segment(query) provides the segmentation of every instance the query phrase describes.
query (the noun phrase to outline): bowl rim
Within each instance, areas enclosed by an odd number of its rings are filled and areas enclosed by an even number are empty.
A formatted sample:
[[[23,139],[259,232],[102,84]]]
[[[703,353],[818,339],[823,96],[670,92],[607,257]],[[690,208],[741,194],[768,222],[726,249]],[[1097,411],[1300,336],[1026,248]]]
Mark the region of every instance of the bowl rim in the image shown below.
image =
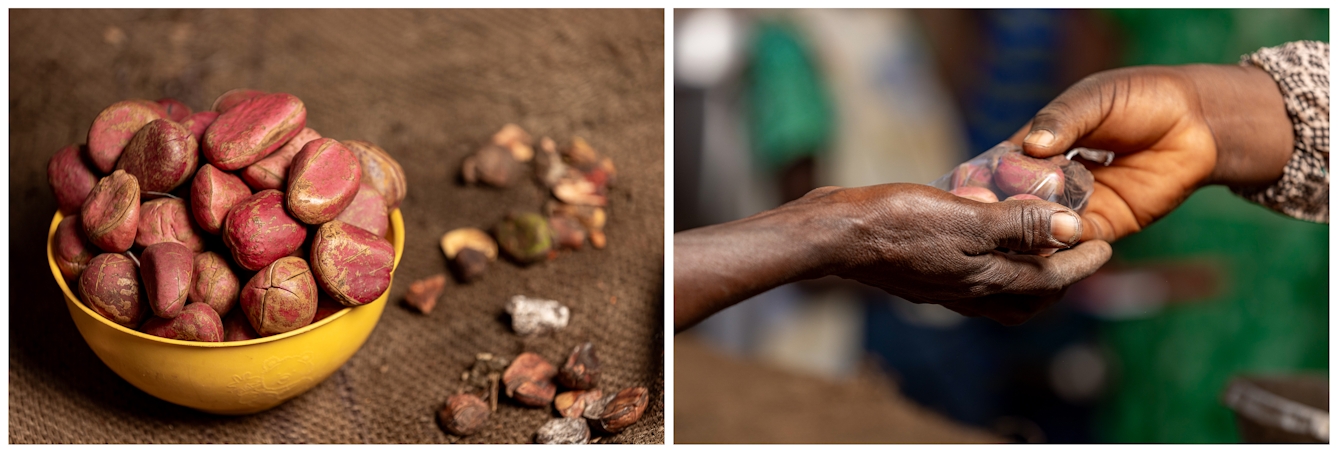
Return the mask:
[[[149,341],[180,346],[206,348],[218,348],[241,347],[275,342],[313,331],[342,317],[355,307],[346,307],[319,321],[295,330],[276,335],[241,341],[204,342],[170,339],[151,335],[114,323],[92,310],[76,295],[71,290],[55,261],[52,245],[52,239],[58,226],[65,216],[57,209],[50,226],[46,243],[48,263],[54,278],[66,298],[66,302],[75,301],[75,305],[87,315],[107,326],[123,333]],[[391,241],[395,254],[392,269],[392,280],[402,256],[404,240],[404,229],[402,215],[399,208],[395,208],[390,214],[390,226],[395,238]],[[380,297],[389,298],[390,287]]]

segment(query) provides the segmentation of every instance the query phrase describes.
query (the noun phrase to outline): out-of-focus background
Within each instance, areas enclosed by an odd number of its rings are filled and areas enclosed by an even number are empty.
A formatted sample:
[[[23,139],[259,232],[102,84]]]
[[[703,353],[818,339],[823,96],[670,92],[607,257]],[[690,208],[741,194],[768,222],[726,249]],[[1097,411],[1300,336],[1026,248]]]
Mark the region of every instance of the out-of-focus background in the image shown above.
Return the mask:
[[[1314,391],[1295,398],[1327,401],[1329,292],[1328,226],[1291,220],[1214,187],[1199,191],[1176,211],[1145,231],[1117,242],[1113,260],[1096,275],[1073,287],[1065,301],[1021,326],[1005,327],[988,320],[965,318],[938,306],[917,305],[860,285],[829,279],[782,286],[726,310],[676,338],[675,442],[1234,442],[1246,440],[1228,402],[1228,389],[1237,377],[1269,375],[1278,388],[1298,389],[1319,381]],[[1089,73],[1129,65],[1202,63],[1231,64],[1259,48],[1302,39],[1328,41],[1328,10],[675,10],[675,36],[675,232],[736,219],[782,204],[820,185],[858,186],[892,182],[927,183],[1014,133],[1052,98]]]

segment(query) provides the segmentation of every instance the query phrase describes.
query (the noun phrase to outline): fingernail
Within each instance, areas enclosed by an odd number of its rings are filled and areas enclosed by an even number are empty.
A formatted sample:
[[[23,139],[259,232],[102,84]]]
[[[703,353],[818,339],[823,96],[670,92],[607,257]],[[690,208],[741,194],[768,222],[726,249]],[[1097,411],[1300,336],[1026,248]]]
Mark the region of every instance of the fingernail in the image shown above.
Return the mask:
[[[1025,137],[1024,142],[1031,145],[1043,147],[1048,147],[1054,142],[1054,134],[1046,130],[1036,130],[1031,132]]]
[[[1080,230],[1079,219],[1072,214],[1065,212],[1057,212],[1051,216],[1051,234],[1054,239],[1067,244],[1071,245],[1077,241]]]

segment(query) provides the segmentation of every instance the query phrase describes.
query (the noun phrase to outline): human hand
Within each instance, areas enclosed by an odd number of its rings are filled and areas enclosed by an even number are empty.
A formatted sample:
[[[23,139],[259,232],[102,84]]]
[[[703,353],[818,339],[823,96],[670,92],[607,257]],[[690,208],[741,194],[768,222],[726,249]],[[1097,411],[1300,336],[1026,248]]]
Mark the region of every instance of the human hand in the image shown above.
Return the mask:
[[[823,258],[827,272],[874,286],[913,302],[939,304],[968,316],[983,316],[1008,325],[1020,324],[1059,300],[1067,287],[1096,271],[1112,255],[1108,243],[1099,240],[1089,241],[1047,257],[1002,252],[1000,248],[1024,252],[1073,246],[1083,234],[1075,212],[1061,205],[1039,200],[1012,200],[994,203],[980,203],[927,186],[912,184],[890,184],[846,189],[830,187],[817,189],[786,207],[801,210],[805,205],[820,206],[827,210],[823,215],[849,219],[838,240],[830,241]]]
[[[1083,239],[1114,240],[1136,232],[1169,213],[1200,187],[1212,183],[1239,186],[1264,186],[1278,179],[1291,153],[1291,126],[1275,83],[1267,73],[1255,67],[1195,65],[1171,67],[1133,67],[1101,72],[1076,83],[1044,108],[1009,141],[1022,145],[1026,154],[1041,158],[1060,154],[1076,146],[1107,150],[1117,155],[1107,167],[1084,162],[1095,178],[1093,192],[1083,215]]]

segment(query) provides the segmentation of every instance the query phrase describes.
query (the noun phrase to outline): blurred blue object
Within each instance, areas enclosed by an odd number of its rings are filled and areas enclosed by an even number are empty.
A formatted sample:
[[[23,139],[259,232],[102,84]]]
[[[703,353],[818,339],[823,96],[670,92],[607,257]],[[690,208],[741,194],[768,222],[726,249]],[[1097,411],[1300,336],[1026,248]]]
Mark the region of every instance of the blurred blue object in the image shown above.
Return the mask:
[[[1064,88],[1056,86],[1058,64],[1056,57],[1060,49],[1060,22],[1064,17],[1064,12],[1051,10],[987,10],[980,13],[987,51],[983,60],[978,62],[984,80],[967,94],[964,115],[971,152],[965,158],[973,157],[1012,135]]]

